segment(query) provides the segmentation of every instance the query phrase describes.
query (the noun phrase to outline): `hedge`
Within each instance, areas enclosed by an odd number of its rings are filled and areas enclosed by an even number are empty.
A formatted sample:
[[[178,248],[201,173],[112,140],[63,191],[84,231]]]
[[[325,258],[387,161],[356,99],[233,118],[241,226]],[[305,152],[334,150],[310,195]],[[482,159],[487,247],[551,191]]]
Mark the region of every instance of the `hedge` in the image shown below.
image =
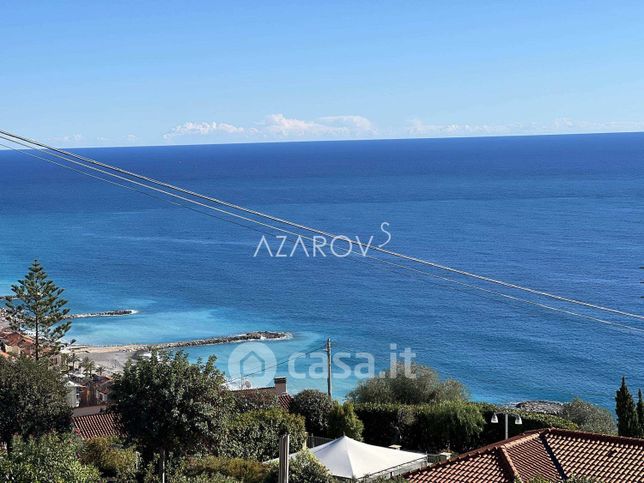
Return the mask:
[[[479,441],[479,435],[483,430],[485,422],[478,408],[463,402],[456,401],[434,404],[411,405],[389,404],[360,404],[355,407],[358,417],[363,421],[364,427],[363,437],[367,443],[385,446],[398,443],[406,448],[432,452],[442,450],[448,447],[459,452],[474,448]]]
[[[243,413],[234,418],[229,425],[226,441],[221,456],[234,457],[264,461],[278,457],[279,439],[282,434],[290,433],[290,451],[294,453],[303,448],[306,440],[305,422],[302,416],[288,413],[280,408],[269,408],[271,409],[254,410]]]
[[[355,405],[355,412],[364,424],[364,442],[387,447],[392,444],[399,444],[408,449],[436,452],[448,449],[458,452],[462,452],[504,439],[504,427],[502,419],[498,425],[490,422],[492,412],[501,410],[492,404],[464,402],[444,402],[446,403],[414,405],[369,403]],[[552,427],[568,429],[578,429],[574,423],[559,417],[547,414],[533,413],[518,410],[512,412],[520,415],[523,421],[523,425],[515,425],[513,418],[510,418],[509,436],[531,430]]]

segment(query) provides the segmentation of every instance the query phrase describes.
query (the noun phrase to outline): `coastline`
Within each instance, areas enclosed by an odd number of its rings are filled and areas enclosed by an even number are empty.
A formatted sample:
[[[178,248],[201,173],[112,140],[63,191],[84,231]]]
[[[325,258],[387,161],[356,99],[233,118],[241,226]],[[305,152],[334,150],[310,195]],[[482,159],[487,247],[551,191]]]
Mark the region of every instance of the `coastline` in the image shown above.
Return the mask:
[[[286,340],[292,337],[290,333],[284,332],[257,331],[228,336],[219,336],[208,338],[185,340],[161,343],[145,344],[101,345],[93,345],[73,344],[72,350],[79,351],[83,351],[96,354],[114,352],[135,352],[199,346],[214,345],[233,343],[240,343],[254,341],[265,341]]]
[[[154,350],[164,350],[176,348],[249,342],[254,341],[271,341],[286,340],[292,338],[292,334],[285,332],[277,332],[257,331],[228,336],[224,336],[151,344],[128,344],[99,346],[101,345],[93,345],[73,344],[69,349],[83,358],[86,357],[102,368],[108,373],[113,373],[121,371],[126,363],[140,354]]]
[[[88,358],[101,367],[108,373],[112,373],[120,371],[128,361],[140,354],[154,350],[163,350],[212,345],[233,344],[256,341],[272,341],[287,340],[292,338],[292,334],[288,332],[260,331],[252,331],[233,335],[183,340],[159,343],[144,344],[140,343],[113,345],[95,345],[74,343],[68,347],[69,351]],[[139,312],[135,310],[114,310],[102,312],[72,315],[71,319],[102,317],[114,317],[132,315]],[[4,316],[4,310],[0,308],[0,331],[9,327],[9,322]]]

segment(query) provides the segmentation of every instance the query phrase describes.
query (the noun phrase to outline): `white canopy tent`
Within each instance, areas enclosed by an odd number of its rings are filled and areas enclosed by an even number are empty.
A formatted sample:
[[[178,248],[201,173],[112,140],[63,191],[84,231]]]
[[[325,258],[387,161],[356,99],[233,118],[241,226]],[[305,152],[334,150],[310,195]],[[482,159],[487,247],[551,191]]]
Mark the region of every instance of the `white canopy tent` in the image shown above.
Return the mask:
[[[312,453],[330,472],[334,477],[351,480],[368,479],[374,477],[388,475],[395,476],[427,465],[427,458],[426,454],[404,451],[371,445],[344,436],[332,441],[310,449]]]

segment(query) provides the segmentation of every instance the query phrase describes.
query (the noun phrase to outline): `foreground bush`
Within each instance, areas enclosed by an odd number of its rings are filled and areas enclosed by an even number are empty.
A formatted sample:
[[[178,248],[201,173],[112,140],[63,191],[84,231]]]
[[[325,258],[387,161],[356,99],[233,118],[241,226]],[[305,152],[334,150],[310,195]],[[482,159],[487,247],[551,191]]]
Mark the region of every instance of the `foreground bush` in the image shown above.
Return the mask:
[[[50,368],[47,361],[38,361],[25,357],[20,357],[10,361],[0,357],[0,440],[5,443],[10,451],[14,435],[19,435],[26,438],[41,436],[52,431],[65,432],[71,428],[71,416],[72,412],[66,400],[67,392],[60,373]]]
[[[262,483],[265,479],[269,468],[265,465],[257,461],[238,458],[226,458],[211,456],[206,456],[199,458],[191,458],[184,463],[183,474],[187,477],[228,477],[246,483]]]
[[[408,404],[412,405],[450,401],[463,401],[467,399],[467,391],[461,383],[455,380],[441,380],[437,372],[431,368],[417,364],[411,364],[411,371],[412,377],[405,373],[405,366],[400,362],[393,370],[387,370],[384,376],[371,378],[360,382],[356,388],[348,394],[348,398],[356,403],[403,404]]]
[[[233,403],[233,411],[236,413],[242,413],[254,410],[267,409],[278,407],[279,404],[277,395],[273,392],[250,390],[239,390],[237,391],[231,391]]]
[[[317,390],[308,389],[296,394],[290,408],[291,412],[298,414],[304,417],[307,431],[310,435],[325,436],[328,432],[329,416],[333,408],[333,401],[327,394]]]
[[[85,443],[80,452],[80,461],[85,464],[89,464],[98,468],[102,475],[106,477],[112,478],[120,482],[129,482],[135,479],[137,468],[137,455],[134,449],[121,447],[116,438],[93,438]]]
[[[331,438],[337,438],[345,435],[355,440],[362,441],[362,436],[364,425],[357,416],[351,402],[345,402],[343,405],[334,400],[332,412],[329,415],[329,421],[327,433],[324,436]]]
[[[0,454],[0,473],[3,481],[18,483],[92,483],[101,481],[100,473],[95,467],[83,464],[77,458],[79,443],[75,436],[69,435],[48,434],[39,439],[31,439],[24,441],[16,438],[14,449],[11,454]]]
[[[279,436],[290,433],[290,451],[294,453],[303,448],[306,440],[306,435],[304,418],[298,415],[288,413],[279,407],[269,409],[250,411],[237,416],[229,424],[227,441],[221,451],[222,456],[234,457],[264,461],[278,457],[278,448]]]
[[[302,450],[295,456],[290,459],[289,470],[289,481],[296,483],[335,483],[335,479],[331,475],[325,466],[320,463],[308,450]],[[265,483],[275,483],[278,481],[279,469],[278,464],[272,464]]]
[[[173,355],[154,352],[149,360],[143,359],[136,363],[128,362],[122,373],[116,375],[111,395],[112,399],[111,406],[130,443],[135,444],[147,465],[156,455],[182,457],[203,450],[212,450],[222,443],[231,404],[229,391],[225,390],[223,374],[215,367],[215,358],[211,357],[204,363],[191,364],[184,352],[179,351]]]

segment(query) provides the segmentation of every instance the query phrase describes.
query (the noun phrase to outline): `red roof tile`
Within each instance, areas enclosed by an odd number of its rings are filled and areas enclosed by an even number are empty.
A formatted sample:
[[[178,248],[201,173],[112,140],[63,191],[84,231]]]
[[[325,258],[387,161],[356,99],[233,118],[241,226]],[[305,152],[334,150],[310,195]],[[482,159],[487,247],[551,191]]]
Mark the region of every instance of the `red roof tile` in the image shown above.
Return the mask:
[[[72,418],[74,431],[77,434],[83,439],[90,439],[96,437],[111,437],[121,435],[116,424],[115,418],[113,413],[105,412],[101,413],[81,416],[75,416]]]
[[[629,438],[557,429],[547,429],[527,433],[463,454],[455,458],[406,475],[411,483],[474,482],[499,483],[510,483],[519,479],[526,481],[539,476],[556,482],[574,476],[595,478],[604,483],[644,483],[644,439]]]

